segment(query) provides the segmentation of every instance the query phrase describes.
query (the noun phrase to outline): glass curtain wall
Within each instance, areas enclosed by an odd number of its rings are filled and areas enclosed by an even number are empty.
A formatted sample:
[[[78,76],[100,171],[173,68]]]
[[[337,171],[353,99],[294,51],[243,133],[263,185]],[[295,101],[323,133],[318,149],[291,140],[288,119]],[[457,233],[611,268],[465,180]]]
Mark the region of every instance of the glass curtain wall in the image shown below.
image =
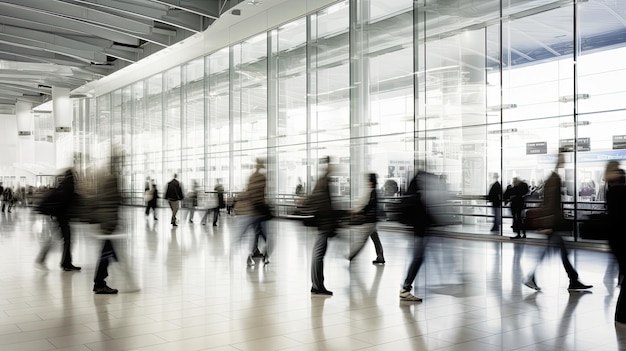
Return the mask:
[[[614,1],[592,0],[584,2],[541,0],[525,1],[344,0],[171,70],[92,100],[97,102],[89,122],[75,124],[95,135],[81,137],[79,142],[94,145],[77,148],[90,151],[101,165],[112,144],[121,143],[130,155],[126,190],[142,191],[144,177],[154,178],[160,187],[177,172],[186,186],[195,178],[209,191],[219,179],[229,192],[243,191],[257,157],[268,158],[268,175],[272,196],[292,195],[300,183],[310,192],[321,170],[319,160],[328,155],[339,167],[332,180],[332,192],[347,203],[364,195],[364,173],[378,173],[381,189],[388,197],[401,193],[415,170],[431,171],[446,194],[445,218],[463,228],[468,225],[486,234],[493,218],[484,197],[497,172],[504,188],[516,177],[526,181],[534,191],[528,201],[538,203],[542,197],[542,184],[555,167],[557,153],[565,152],[566,166],[557,170],[563,181],[562,195],[568,215],[580,220],[592,210],[604,209],[604,169],[606,161],[626,157],[626,90],[619,79],[626,76],[625,14],[623,4]],[[87,118],[80,108],[77,118]],[[505,209],[505,222],[511,214]]]

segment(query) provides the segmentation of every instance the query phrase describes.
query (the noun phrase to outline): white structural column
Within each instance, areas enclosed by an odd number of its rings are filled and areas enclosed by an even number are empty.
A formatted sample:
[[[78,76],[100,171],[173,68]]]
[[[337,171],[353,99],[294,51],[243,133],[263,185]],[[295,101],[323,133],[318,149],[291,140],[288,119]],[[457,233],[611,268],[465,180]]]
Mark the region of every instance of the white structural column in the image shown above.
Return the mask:
[[[56,167],[60,169],[73,166],[74,143],[73,141],[72,122],[73,116],[72,105],[70,97],[70,91],[68,88],[52,87],[53,109],[53,114],[55,130],[55,141],[54,141],[56,153]]]
[[[18,140],[17,151],[18,152],[17,159],[19,163],[26,164],[33,164],[35,160],[34,123],[34,116],[32,112],[32,103],[21,101],[17,101],[15,106],[16,110]]]

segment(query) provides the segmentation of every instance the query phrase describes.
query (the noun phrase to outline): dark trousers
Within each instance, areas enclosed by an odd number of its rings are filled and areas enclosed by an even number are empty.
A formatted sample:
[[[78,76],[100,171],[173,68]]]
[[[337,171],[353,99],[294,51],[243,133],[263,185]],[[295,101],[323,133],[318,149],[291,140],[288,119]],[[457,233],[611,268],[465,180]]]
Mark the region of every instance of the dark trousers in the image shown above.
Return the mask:
[[[496,205],[492,205],[492,210],[494,217],[493,225],[492,229],[498,229],[502,220],[502,210],[501,206]]]
[[[220,215],[220,209],[219,207],[215,207],[217,208],[213,209],[213,225],[217,225],[218,220]]]
[[[332,232],[320,232],[317,237],[317,239],[312,250],[311,276],[312,284],[312,288],[319,291],[323,291],[327,290],[324,284],[324,257],[326,253],[328,245],[328,238],[334,236]]]
[[[59,228],[59,232],[60,236],[63,240],[63,250],[61,263],[61,267],[72,267],[71,244],[71,235],[69,223],[69,219],[65,217],[58,217],[56,218]],[[51,242],[52,241],[48,240],[41,249],[36,261],[43,264],[51,247]]]
[[[615,321],[622,323],[626,323],[626,289],[623,285],[621,280],[623,272],[626,272],[626,250],[624,247],[624,240],[620,237],[622,233],[616,234],[614,230],[609,240],[609,243],[613,253],[615,256],[619,266],[619,273],[618,282],[620,285],[620,292],[617,301],[615,315]]]
[[[403,289],[407,291],[411,290],[414,281],[424,260],[425,253],[425,249],[427,242],[427,237],[418,235],[413,235],[413,248],[412,259],[408,269],[406,277],[403,283]]]
[[[152,209],[153,215],[155,219],[156,217],[156,203],[154,203],[148,202],[145,211],[145,215],[148,216],[150,212],[150,209]]]
[[[554,231],[549,235],[548,240],[548,245],[545,249],[537,262],[538,266],[550,251],[556,250],[560,250],[561,259],[570,281],[577,281],[579,276],[577,272],[569,260],[567,250],[562,235],[558,231]],[[536,267],[529,276],[530,277],[534,277]]]
[[[523,212],[523,207],[521,208],[511,207],[511,211],[513,219],[513,231],[519,235],[522,231],[525,235],[525,230],[524,228],[522,212]]]
[[[252,227],[253,227],[255,233],[254,244],[256,250],[252,250],[254,252],[258,251],[258,247],[259,239],[263,238],[267,245],[267,237],[263,229],[263,223],[262,221],[258,221],[254,223],[253,223]]]
[[[63,267],[68,267],[72,266],[71,245],[71,235],[69,223],[69,218],[63,217],[57,217],[57,219],[60,229],[62,237],[64,242],[63,247],[63,251],[61,265]]]
[[[111,240],[105,240],[99,261],[96,270],[94,280],[95,287],[98,288],[106,286],[105,280],[108,276],[108,269],[109,263],[113,260],[117,261],[117,257],[112,244]]]

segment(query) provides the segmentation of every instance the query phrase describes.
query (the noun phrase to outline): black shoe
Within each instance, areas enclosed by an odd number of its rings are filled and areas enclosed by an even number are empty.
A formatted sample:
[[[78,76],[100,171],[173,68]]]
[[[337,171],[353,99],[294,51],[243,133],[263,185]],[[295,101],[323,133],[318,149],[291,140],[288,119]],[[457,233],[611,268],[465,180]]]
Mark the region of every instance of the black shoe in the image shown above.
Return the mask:
[[[372,261],[372,264],[385,264],[385,260],[383,259],[381,259],[377,258],[377,259]]]
[[[512,237],[509,239],[513,240],[525,238],[525,236],[523,237],[518,234],[519,235],[514,236],[516,237]]]
[[[213,226],[217,226],[217,223],[213,223]]]
[[[116,294],[118,293],[118,289],[114,289],[107,286],[107,285],[103,285],[105,286],[99,287],[94,286],[93,290],[95,293],[96,294]]]
[[[63,271],[80,271],[81,269],[81,267],[79,267],[72,265],[68,265],[70,266],[62,266]]]
[[[578,280],[574,280],[576,281],[571,281],[568,288],[569,291],[578,291],[592,288],[594,286],[592,285],[588,285],[584,284]]]
[[[333,294],[333,292],[325,289],[323,290],[319,290],[312,288],[311,289],[311,294],[315,295],[332,296]]]
[[[159,219],[156,217],[154,217],[154,220],[157,221]]]
[[[499,231],[499,227],[492,227],[491,230],[492,232],[497,231]]]
[[[173,227],[174,225],[174,227],[179,226],[175,223],[171,223]]]

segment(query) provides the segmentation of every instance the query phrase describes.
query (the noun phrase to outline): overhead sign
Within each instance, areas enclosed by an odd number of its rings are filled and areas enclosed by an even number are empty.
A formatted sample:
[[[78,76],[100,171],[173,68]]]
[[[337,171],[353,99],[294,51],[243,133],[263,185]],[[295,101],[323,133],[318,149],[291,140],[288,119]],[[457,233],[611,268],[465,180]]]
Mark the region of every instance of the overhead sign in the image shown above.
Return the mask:
[[[56,132],[71,132],[71,127],[56,127]]]
[[[614,150],[622,149],[626,149],[626,135],[615,135],[611,138],[613,139],[612,148]]]
[[[562,152],[574,152],[574,138],[568,139],[560,139],[559,144],[559,150]],[[590,151],[590,138],[578,138],[576,150],[579,151]]]
[[[530,143],[526,143],[526,154],[528,155],[541,154],[547,154],[547,142],[532,142]]]
[[[28,136],[32,135],[32,132],[30,131],[18,131],[18,136]]]

